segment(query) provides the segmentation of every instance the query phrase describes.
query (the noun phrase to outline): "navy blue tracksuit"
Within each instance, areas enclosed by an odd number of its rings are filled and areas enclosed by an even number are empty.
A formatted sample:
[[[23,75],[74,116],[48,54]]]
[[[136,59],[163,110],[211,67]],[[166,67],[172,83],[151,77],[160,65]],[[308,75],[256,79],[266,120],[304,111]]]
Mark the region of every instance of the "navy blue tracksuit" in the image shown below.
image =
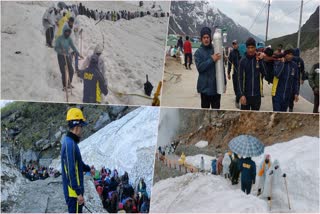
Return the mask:
[[[241,110],[259,110],[261,105],[261,95],[262,79],[262,75],[265,76],[266,72],[265,66],[262,60],[256,61],[256,55],[252,56],[246,54],[240,61],[238,75],[238,79],[239,97],[245,96],[247,100],[247,105],[241,105]]]
[[[299,83],[300,85],[299,76],[299,69],[296,63],[292,61],[288,61],[286,62],[275,62],[274,72],[275,78],[274,76],[272,91],[273,111],[277,111],[286,112],[288,108],[291,99],[293,95],[299,95]]]
[[[252,185],[253,184],[255,183],[256,171],[256,165],[254,161],[253,162],[249,156],[248,158],[242,159],[240,159],[240,164],[241,180],[241,187],[242,191],[248,194],[250,194]]]
[[[238,89],[238,75],[239,63],[241,59],[240,53],[238,49],[235,49],[231,51],[228,59],[228,74],[232,73],[231,72],[231,68],[233,64],[233,76],[232,74],[233,84],[234,92],[236,96],[236,102],[239,103],[239,98],[240,100]]]

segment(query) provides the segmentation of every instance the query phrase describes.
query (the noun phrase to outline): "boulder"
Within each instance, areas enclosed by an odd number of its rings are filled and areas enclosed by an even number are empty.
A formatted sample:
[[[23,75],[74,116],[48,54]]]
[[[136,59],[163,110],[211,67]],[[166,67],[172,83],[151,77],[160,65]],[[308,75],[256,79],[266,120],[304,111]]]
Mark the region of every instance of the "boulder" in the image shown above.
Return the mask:
[[[127,106],[113,106],[111,107],[109,112],[111,116],[116,117],[118,116],[118,114],[126,110],[127,108]]]
[[[111,122],[111,119],[108,113],[107,112],[103,112],[102,115],[100,115],[99,119],[97,121],[94,126],[93,130],[96,131],[97,131],[102,128],[104,127]]]

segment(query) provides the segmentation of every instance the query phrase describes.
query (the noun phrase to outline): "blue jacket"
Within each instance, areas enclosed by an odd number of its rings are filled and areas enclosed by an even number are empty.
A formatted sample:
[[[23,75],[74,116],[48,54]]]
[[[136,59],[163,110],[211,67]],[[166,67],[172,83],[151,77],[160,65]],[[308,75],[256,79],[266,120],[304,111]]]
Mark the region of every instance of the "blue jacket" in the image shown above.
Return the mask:
[[[288,62],[275,62],[274,67],[274,76],[272,91],[272,96],[281,96],[284,101],[288,101],[291,96],[292,98],[292,94],[297,95],[299,95],[299,69],[296,63],[292,61]]]
[[[256,56],[248,56],[246,53],[245,56],[241,58],[239,66],[238,77],[239,96],[261,96],[262,82],[261,74],[266,75],[266,69],[263,60],[259,60],[257,64]],[[258,64],[258,69],[257,67]]]
[[[211,56],[212,55],[214,54],[214,49],[212,45],[206,46],[202,44],[199,49],[195,52],[195,61],[197,69],[199,73],[199,75],[197,83],[197,89],[198,93],[201,93],[209,96],[216,95],[217,95],[216,75],[215,64]],[[225,79],[225,85],[226,83],[226,77]]]
[[[244,159],[240,159],[239,163],[239,167],[241,174],[241,182],[248,183],[255,183],[256,173],[256,166],[255,162],[250,159],[252,158],[246,158]]]
[[[62,143],[61,156],[61,160],[63,188],[66,201],[67,201],[69,197],[75,198],[79,195],[84,193],[84,186],[83,182],[84,178],[84,172],[90,171],[90,167],[83,162],[79,148],[77,144],[80,140],[77,136],[70,132],[64,138]]]
[[[241,56],[239,50],[237,49],[235,49],[231,51],[228,59],[228,74],[232,73],[231,72],[231,68],[233,63],[234,69],[234,74],[238,75],[237,74],[237,72],[239,68],[238,65],[239,67],[239,61],[241,60]]]
[[[55,44],[55,48],[54,48],[58,55],[65,55],[63,54],[69,55],[69,53],[70,47],[76,54],[80,55],[80,54],[74,45],[74,44],[71,38],[70,37],[66,38],[65,39],[64,33],[68,28],[69,27],[64,27],[63,30],[63,34],[57,38]]]

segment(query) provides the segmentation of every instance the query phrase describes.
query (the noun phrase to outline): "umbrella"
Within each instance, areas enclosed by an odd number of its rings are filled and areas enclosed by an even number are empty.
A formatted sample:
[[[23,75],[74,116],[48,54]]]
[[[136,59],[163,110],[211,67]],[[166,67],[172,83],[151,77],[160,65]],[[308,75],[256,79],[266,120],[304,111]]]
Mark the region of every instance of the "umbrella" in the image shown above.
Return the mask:
[[[241,135],[239,136],[234,138],[230,141],[228,145],[231,150],[235,153],[242,156],[249,157],[254,157],[263,154],[264,150],[264,146],[260,140],[252,136],[248,135]]]
[[[67,5],[63,2],[59,2],[57,5],[60,9],[67,8]]]

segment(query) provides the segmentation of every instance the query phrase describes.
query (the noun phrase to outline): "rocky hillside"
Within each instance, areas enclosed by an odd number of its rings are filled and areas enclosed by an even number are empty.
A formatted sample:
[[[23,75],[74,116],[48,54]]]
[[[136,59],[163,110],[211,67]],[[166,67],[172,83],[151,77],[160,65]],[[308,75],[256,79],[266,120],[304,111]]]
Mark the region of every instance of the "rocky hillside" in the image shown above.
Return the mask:
[[[1,136],[2,134],[1,145],[2,149],[5,149],[12,158],[14,164],[18,167],[24,162],[27,162],[33,160],[39,161],[39,159],[53,159],[59,156],[60,150],[61,140],[67,131],[67,126],[65,118],[68,108],[75,105],[47,103],[38,103],[12,102],[1,109]],[[121,106],[108,106],[88,105],[78,106],[83,108],[84,114],[89,124],[84,130],[82,140],[88,137],[111,122],[120,118],[136,108]]]
[[[207,26],[211,28],[218,26],[222,28],[226,28],[228,35],[228,44],[231,45],[232,40],[236,39],[240,42],[244,42],[249,37],[254,37],[258,41],[262,40],[252,34],[245,28],[239,24],[234,21],[226,15],[222,13],[219,9],[215,8],[207,1],[172,1],[171,6],[171,12],[172,16],[170,17],[169,26],[169,34],[177,34],[195,36],[199,36],[199,33],[202,27]]]
[[[223,152],[228,149],[228,144],[231,139],[242,134],[249,134],[258,137],[266,145],[271,145],[275,143],[287,141],[303,136],[312,136],[319,137],[319,115],[307,114],[292,114],[276,113],[262,112],[258,113],[250,112],[212,111],[205,111],[182,109],[179,111],[180,125],[176,132],[174,139],[179,145],[176,152],[179,156],[182,151],[187,152],[187,155],[194,155],[200,152],[204,154],[212,155],[216,155],[216,153]],[[193,146],[201,140],[208,141],[208,147],[201,149]]]
[[[319,47],[319,6],[315,11],[301,28],[301,39],[300,46],[302,51],[304,51]],[[279,44],[283,44],[284,47],[288,46],[297,47],[297,42],[298,34],[297,32],[295,33],[277,38],[272,39],[267,42],[267,45],[271,45],[275,47]],[[319,59],[319,54],[318,57]]]

